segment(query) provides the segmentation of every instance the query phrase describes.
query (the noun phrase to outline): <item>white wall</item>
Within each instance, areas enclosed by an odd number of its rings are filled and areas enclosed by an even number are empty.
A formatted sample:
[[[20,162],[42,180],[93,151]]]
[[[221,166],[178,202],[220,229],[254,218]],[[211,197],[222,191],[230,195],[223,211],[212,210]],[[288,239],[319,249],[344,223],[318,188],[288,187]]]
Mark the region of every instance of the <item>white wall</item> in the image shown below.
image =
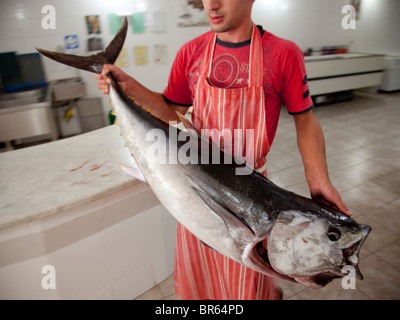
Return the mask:
[[[362,6],[361,17],[358,22],[357,29],[353,31],[354,37],[354,50],[363,51],[376,53],[395,54],[400,54],[400,21],[399,17],[400,13],[400,0],[363,0]]]
[[[35,47],[44,48],[50,50],[56,50],[58,45],[63,45],[63,39],[64,35],[78,34],[82,49],[82,54],[86,54],[86,41],[88,37],[84,16],[89,15],[100,15],[103,43],[106,47],[113,37],[109,30],[108,13],[121,13],[130,14],[144,9],[151,12],[160,9],[166,13],[166,33],[160,33],[146,32],[142,34],[134,34],[129,30],[125,45],[129,58],[129,67],[124,70],[128,73],[134,75],[139,81],[153,90],[162,91],[165,87],[174,57],[181,44],[195,36],[199,35],[208,30],[208,28],[177,28],[175,21],[178,2],[169,0],[35,0],[0,0],[0,52],[13,51],[20,53],[35,52]],[[61,65],[44,57],[43,62],[46,70],[47,80],[51,80],[78,76],[82,76],[86,83],[88,97],[103,97],[103,106],[106,112],[112,107],[108,104],[109,99],[97,90],[95,80],[92,74]],[[46,5],[53,5],[56,10],[56,29],[42,29],[42,19],[46,16],[42,12],[42,7]],[[149,49],[149,64],[144,66],[134,66],[133,46],[147,45]],[[168,60],[166,64],[155,65],[152,61],[153,48],[154,44],[167,44]]]
[[[356,29],[343,30],[341,22],[345,16],[342,12],[342,7],[351,4],[351,0],[256,0],[253,12],[253,18],[255,22],[261,24],[268,30],[277,35],[294,41],[304,50],[310,47],[317,49],[323,46],[338,45],[349,45],[351,51],[391,54],[389,53],[400,53],[400,20],[398,16],[400,12],[400,0],[361,0],[360,19],[356,21]]]
[[[178,28],[176,22],[182,0],[16,0],[0,0],[0,52],[13,51],[20,53],[34,52],[34,46],[56,51],[57,46],[63,44],[63,36],[71,34],[78,34],[82,48],[86,47],[87,32],[84,17],[88,15],[96,14],[100,15],[103,43],[107,45],[113,36],[109,33],[108,13],[131,13],[144,10],[152,12],[161,8],[166,14],[166,33],[155,33],[148,31],[142,34],[134,34],[130,30],[125,44],[129,57],[129,67],[125,70],[151,89],[157,91],[162,91],[166,84],[170,68],[177,50],[183,43],[208,30],[208,27]],[[350,0],[256,0],[253,12],[253,19],[257,24],[261,24],[269,31],[277,35],[294,41],[304,50],[310,47],[317,49],[327,45],[345,45],[351,43],[350,49],[354,51],[388,53],[400,52],[400,23],[396,16],[400,11],[400,0],[361,0],[361,19],[357,21],[356,30],[345,30],[340,26],[344,15],[340,12],[344,5],[350,4]],[[103,96],[97,91],[93,75],[86,72],[74,70],[45,59],[44,63],[48,80],[63,78],[81,75],[87,83],[87,92],[90,97]],[[56,10],[56,30],[44,30],[40,24],[44,16],[41,12],[43,5],[53,5]],[[134,66],[133,46],[147,45],[149,49],[149,64],[145,66]],[[152,61],[154,44],[167,44],[168,60],[167,64],[157,65]],[[105,109],[109,111],[108,98],[103,97]]]

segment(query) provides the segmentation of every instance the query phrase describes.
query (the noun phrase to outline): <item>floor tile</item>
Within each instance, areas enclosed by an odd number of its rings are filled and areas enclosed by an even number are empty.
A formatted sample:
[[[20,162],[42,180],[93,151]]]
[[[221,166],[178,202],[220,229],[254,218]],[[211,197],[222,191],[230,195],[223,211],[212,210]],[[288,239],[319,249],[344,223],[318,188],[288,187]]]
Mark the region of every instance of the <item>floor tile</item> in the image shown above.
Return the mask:
[[[378,224],[385,230],[390,231],[396,233],[400,236],[400,211],[398,207],[393,204],[395,202],[392,202],[376,209],[369,213],[367,216],[368,221],[373,224]]]
[[[383,260],[388,264],[393,267],[397,270],[400,271],[400,254],[399,256],[400,248],[400,239],[395,241],[384,247],[376,252],[374,254]]]
[[[163,299],[170,300],[174,300],[179,299],[175,294],[174,286],[174,282],[173,273],[172,275],[158,285],[147,291],[135,299],[138,300],[159,300]]]
[[[377,300],[390,299],[400,299],[400,272],[373,253],[362,261],[362,270],[364,278],[363,280],[357,282],[357,288],[358,288],[371,299]]]
[[[377,221],[371,214],[362,216],[358,219],[360,223],[366,224],[372,227],[371,231],[364,243],[363,247],[371,252],[375,252],[378,250],[382,249],[393,242],[400,238],[399,234],[390,230]]]

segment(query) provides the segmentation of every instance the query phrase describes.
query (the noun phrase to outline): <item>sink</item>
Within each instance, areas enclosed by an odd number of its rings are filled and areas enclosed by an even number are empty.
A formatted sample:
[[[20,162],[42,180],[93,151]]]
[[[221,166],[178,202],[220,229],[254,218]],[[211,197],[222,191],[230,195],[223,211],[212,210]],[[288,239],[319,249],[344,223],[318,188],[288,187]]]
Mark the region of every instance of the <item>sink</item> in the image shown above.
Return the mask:
[[[43,135],[51,135],[52,140],[56,140],[57,135],[51,110],[50,90],[46,87],[32,89],[30,90],[0,94],[0,141],[9,143],[12,140],[28,138]]]
[[[6,108],[18,106],[31,104],[40,102],[42,100],[44,93],[45,88],[42,88],[38,89],[24,91],[11,93],[0,94],[0,108]]]

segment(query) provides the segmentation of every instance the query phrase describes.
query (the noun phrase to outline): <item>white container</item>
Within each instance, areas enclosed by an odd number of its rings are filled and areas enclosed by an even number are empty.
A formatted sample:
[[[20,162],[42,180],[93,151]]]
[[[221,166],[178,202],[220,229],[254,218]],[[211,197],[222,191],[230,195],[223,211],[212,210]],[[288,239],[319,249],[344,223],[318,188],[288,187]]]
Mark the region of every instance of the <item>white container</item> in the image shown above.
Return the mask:
[[[382,83],[380,89],[384,91],[389,91],[387,92],[393,91],[400,90],[400,55],[397,56],[395,55],[392,56],[390,55],[385,57],[385,71],[384,71]]]
[[[86,98],[78,100],[76,104],[80,119],[80,123],[81,127],[83,133],[98,129],[103,127],[106,125],[105,122],[101,98]]]

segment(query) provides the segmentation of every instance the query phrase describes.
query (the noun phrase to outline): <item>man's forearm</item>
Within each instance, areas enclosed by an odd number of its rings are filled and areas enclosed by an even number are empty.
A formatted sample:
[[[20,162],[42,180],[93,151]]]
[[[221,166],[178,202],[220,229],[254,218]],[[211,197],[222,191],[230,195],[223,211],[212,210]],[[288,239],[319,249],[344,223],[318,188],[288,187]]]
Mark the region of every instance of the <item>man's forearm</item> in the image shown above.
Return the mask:
[[[303,114],[294,116],[296,126],[298,147],[302,157],[307,181],[311,189],[325,183],[329,180],[326,157],[324,136],[320,125],[317,119],[314,115],[312,111]]]
[[[141,84],[132,77],[127,74],[115,65],[106,64],[103,67],[101,74],[95,74],[95,77],[98,81],[98,88],[105,94],[109,94],[109,86],[112,80],[108,77],[111,72],[119,87],[132,99],[134,99],[137,104],[148,110],[154,115],[166,122],[174,120],[179,122],[179,118],[174,111],[178,111],[183,114],[187,112],[187,107],[183,107],[166,101],[161,93],[153,92]]]
[[[351,215],[348,209],[343,202],[338,192],[331,183],[329,178],[326,157],[324,136],[320,125],[312,110],[304,114],[294,116],[296,126],[298,147],[302,157],[307,181],[310,188],[311,197],[315,200],[323,203],[347,214]]]
[[[181,122],[175,112],[177,111],[184,114],[188,108],[166,102],[162,94],[150,90],[138,82],[132,77],[131,80],[127,82],[127,89],[126,91],[128,96],[135,100],[135,102],[141,106],[145,109],[150,111],[154,115],[167,122],[170,121],[174,121]]]

